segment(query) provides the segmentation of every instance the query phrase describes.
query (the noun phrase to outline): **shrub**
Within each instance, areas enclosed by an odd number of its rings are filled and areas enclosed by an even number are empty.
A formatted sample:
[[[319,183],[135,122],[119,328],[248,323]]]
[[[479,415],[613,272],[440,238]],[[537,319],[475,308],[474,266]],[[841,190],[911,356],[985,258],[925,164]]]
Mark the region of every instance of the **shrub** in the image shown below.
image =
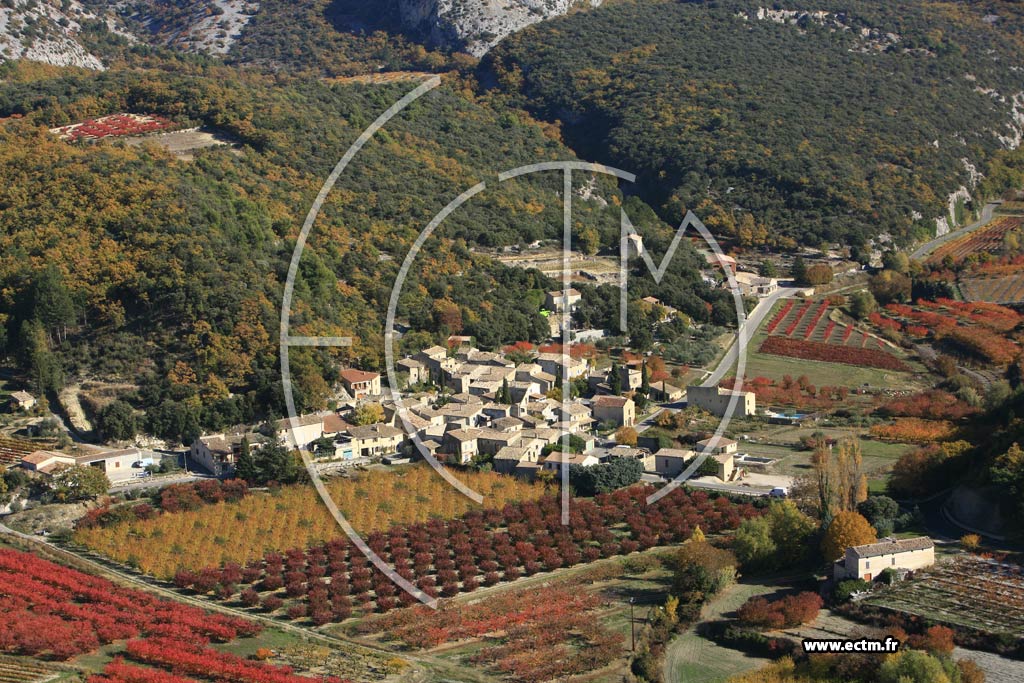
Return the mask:
[[[816,618],[823,604],[819,594],[808,592],[804,592],[772,601],[759,596],[749,599],[737,612],[737,617],[740,623],[747,626],[769,629],[788,628],[808,623]]]

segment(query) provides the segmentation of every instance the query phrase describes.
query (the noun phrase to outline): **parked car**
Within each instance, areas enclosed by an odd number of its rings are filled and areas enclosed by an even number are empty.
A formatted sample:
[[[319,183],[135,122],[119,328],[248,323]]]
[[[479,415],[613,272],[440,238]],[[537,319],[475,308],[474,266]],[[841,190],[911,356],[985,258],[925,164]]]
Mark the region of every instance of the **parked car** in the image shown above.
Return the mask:
[[[770,491],[768,495],[772,498],[783,499],[788,497],[788,489],[785,487],[775,487]]]

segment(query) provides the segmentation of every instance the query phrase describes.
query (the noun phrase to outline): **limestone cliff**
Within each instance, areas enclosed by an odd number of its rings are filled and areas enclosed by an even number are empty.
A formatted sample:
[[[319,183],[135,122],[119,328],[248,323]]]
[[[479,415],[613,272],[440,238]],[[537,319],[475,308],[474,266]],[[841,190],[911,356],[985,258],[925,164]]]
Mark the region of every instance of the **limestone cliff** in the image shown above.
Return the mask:
[[[464,51],[479,58],[504,38],[530,25],[549,18],[566,14],[575,7],[600,6],[604,0],[398,0],[399,16],[405,29],[429,39],[433,43]]]

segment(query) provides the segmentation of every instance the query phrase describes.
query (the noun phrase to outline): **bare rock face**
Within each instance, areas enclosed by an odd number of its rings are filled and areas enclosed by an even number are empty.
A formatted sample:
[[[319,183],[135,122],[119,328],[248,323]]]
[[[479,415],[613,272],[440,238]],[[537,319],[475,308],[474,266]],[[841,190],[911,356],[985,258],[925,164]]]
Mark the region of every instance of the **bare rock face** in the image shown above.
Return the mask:
[[[23,59],[47,63],[57,66],[74,66],[98,70],[104,68],[100,59],[86,50],[78,40],[82,22],[100,18],[75,1],[63,4],[57,3],[29,2],[31,0],[9,0],[0,7],[0,62],[16,59]]]
[[[478,57],[483,55],[504,38],[530,25],[549,18],[566,14],[571,9],[578,6],[600,6],[604,0],[399,0],[398,5],[401,21],[406,29],[427,37],[434,43],[461,50]]]

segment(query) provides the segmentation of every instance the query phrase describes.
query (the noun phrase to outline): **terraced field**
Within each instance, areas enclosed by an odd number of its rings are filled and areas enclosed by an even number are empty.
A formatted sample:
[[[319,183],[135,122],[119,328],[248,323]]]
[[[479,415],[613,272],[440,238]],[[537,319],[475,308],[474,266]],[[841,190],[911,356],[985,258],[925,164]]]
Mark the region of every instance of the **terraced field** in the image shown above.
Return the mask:
[[[0,655],[0,683],[41,683],[55,678],[58,673],[57,669],[46,664],[29,658]]]
[[[943,244],[930,255],[928,262],[934,264],[942,263],[949,256],[954,262],[958,262],[970,255],[979,252],[998,253],[1002,248],[1005,235],[1011,231],[1020,227],[1024,221],[1024,216],[999,215],[995,217],[990,223],[959,238]]]
[[[912,580],[897,584],[867,599],[864,603],[903,613],[922,617],[932,622],[975,629],[991,635],[1007,634],[1019,637],[1024,633],[1024,567],[970,557],[920,573]]]

